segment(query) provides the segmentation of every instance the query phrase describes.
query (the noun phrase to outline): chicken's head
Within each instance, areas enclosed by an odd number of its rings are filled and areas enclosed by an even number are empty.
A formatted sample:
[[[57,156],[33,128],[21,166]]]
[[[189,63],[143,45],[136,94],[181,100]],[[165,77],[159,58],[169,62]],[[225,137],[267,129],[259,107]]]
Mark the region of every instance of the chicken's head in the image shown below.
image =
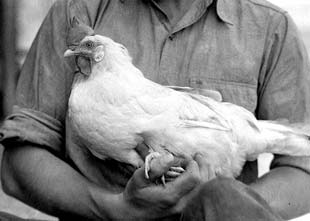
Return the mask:
[[[131,60],[127,50],[124,46],[118,43],[107,37],[99,35],[95,35],[91,36],[86,36],[79,44],[75,46],[71,46],[70,48],[65,51],[64,56],[65,57],[75,56],[77,65],[82,73],[88,75],[91,73],[93,65],[95,65],[98,63],[109,60],[121,59],[126,60]]]

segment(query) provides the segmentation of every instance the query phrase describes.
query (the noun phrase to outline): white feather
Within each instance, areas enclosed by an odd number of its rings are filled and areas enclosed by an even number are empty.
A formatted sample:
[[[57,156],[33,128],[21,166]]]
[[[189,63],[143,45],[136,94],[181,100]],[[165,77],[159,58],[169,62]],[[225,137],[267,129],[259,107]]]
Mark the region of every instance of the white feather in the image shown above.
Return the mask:
[[[298,135],[298,150],[293,146],[295,134],[291,133],[287,136],[278,136],[279,139],[272,140],[269,135],[270,127],[258,122],[253,115],[244,108],[228,103],[221,103],[207,97],[174,90],[160,85],[146,79],[140,71],[133,65],[129,56],[122,46],[108,38],[96,35],[85,39],[100,42],[105,48],[103,61],[94,64],[91,75],[87,76],[80,74],[76,76],[69,101],[69,118],[75,132],[81,139],[84,145],[99,158],[111,158],[137,166],[141,165],[141,159],[134,149],[139,143],[144,142],[155,151],[160,153],[169,152],[178,157],[192,158],[198,152],[205,157],[218,174],[229,176],[237,176],[241,171],[245,161],[255,159],[258,154],[266,151],[294,155],[310,155],[310,148],[309,141],[304,137]]]

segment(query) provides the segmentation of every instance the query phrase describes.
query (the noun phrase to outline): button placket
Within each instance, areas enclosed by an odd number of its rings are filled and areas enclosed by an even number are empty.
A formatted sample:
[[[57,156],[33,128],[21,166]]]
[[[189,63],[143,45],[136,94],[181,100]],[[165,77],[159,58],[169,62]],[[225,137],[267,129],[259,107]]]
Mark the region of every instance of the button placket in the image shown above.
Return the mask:
[[[175,68],[171,66],[173,66],[172,59],[174,59],[176,55],[172,55],[174,54],[174,46],[173,48],[174,42],[171,41],[173,40],[175,36],[173,34],[173,36],[170,35],[165,42],[163,47],[162,50],[160,59],[159,70],[159,80],[161,84],[169,84],[169,77],[171,70],[171,69]]]

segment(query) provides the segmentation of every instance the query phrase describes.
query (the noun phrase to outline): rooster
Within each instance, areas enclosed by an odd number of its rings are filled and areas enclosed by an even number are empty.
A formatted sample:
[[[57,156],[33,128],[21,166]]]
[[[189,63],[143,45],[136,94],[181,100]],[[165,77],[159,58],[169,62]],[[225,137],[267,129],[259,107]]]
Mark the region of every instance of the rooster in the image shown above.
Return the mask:
[[[134,66],[127,50],[124,46],[107,37],[99,35],[85,37],[74,49],[68,49],[63,56],[75,56],[77,65],[80,71],[76,75],[73,83],[68,105],[68,117],[74,132],[82,143],[92,154],[101,159],[111,158],[138,167],[142,166],[144,162],[136,151],[137,145],[143,142],[149,147],[150,154],[145,159],[145,170],[147,178],[153,157],[159,157],[164,154],[171,154],[177,158],[192,159],[196,154],[200,154],[206,159],[217,175],[235,177],[240,174],[245,162],[249,160],[255,160],[259,154],[266,152],[294,156],[310,156],[310,145],[309,136],[291,127],[272,121],[257,120],[252,113],[241,107],[231,103],[219,102],[209,97],[183,91],[177,91],[146,79],[139,69]]]

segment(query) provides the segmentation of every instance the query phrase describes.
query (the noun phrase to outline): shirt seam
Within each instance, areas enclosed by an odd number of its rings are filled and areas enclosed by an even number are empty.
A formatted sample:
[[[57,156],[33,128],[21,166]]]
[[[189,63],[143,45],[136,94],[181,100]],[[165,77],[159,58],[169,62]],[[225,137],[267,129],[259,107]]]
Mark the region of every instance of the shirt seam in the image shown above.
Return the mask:
[[[275,8],[270,6],[258,3],[251,0],[246,0],[249,2],[255,5],[265,8],[269,9],[285,16],[288,14],[287,11],[280,9]]]
[[[263,74],[265,75],[264,78],[263,85],[259,88],[258,89],[258,102],[259,100],[260,102],[264,95],[269,82],[271,77],[272,77],[274,69],[278,65],[279,59],[283,50],[283,46],[284,42],[287,37],[288,27],[288,20],[286,16],[285,15],[281,15],[283,16],[278,23],[277,28],[284,20],[285,24],[285,29],[284,36],[281,40],[281,49],[277,55],[276,62],[274,65],[273,70],[266,70],[266,73]],[[266,44],[269,40],[273,41],[272,37],[274,36],[275,32],[271,32],[273,33],[266,37]],[[268,73],[269,71],[269,75]],[[262,74],[261,72],[260,74]]]

